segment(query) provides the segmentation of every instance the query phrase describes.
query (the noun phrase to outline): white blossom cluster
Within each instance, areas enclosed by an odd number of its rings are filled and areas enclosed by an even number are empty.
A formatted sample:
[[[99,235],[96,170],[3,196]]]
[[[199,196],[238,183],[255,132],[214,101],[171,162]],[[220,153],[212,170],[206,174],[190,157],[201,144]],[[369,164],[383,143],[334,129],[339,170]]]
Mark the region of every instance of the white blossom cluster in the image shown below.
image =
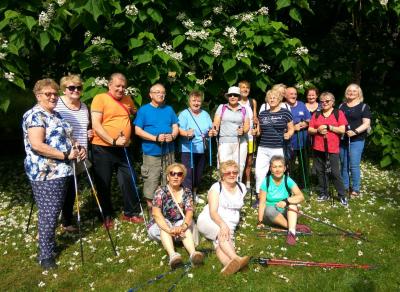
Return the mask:
[[[195,72],[190,71],[184,75],[187,77],[188,77],[196,74],[195,73]]]
[[[207,75],[209,76],[206,76],[202,79],[198,79],[196,80],[196,84],[200,85],[204,85],[208,80],[212,80],[212,76],[211,75]]]
[[[209,32],[208,32],[203,29],[199,31],[189,29],[185,34],[189,40],[193,40],[198,39],[206,40],[209,35]]]
[[[221,53],[221,52],[224,47],[218,42],[217,41],[214,45],[213,50],[212,48],[211,53],[214,57],[218,57]]]
[[[110,60],[110,63],[113,64],[120,64],[120,58],[115,56],[112,56]]]
[[[48,29],[53,18],[55,13],[54,5],[52,2],[48,7],[46,11],[42,11],[39,15],[39,19],[38,21],[40,26],[41,26],[46,30]]]
[[[297,48],[296,49],[294,53],[294,54],[299,55],[299,56],[308,54],[308,49],[306,47],[302,46]]]
[[[139,89],[134,87],[129,87],[125,89],[125,95],[128,95],[134,97],[138,95],[139,91]]]
[[[162,43],[162,45],[161,46],[157,46],[157,50],[162,51],[168,55],[172,58],[178,61],[181,61],[183,57],[182,53],[178,52],[174,52],[172,46],[167,44],[168,43]]]
[[[9,48],[8,47],[8,40],[5,39],[0,37],[0,48],[5,49]]]
[[[224,31],[223,35],[229,37],[231,40],[232,44],[236,44],[237,42],[236,38],[234,37],[237,35],[237,31],[235,27],[231,27],[227,26]]]
[[[297,83],[295,86],[295,88],[300,89],[300,90],[304,88],[304,85],[300,83]]]
[[[260,67],[260,71],[263,73],[268,73],[266,72],[270,71],[271,68],[272,67],[266,64],[261,63],[259,66]]]
[[[0,53],[0,60],[5,60],[5,59],[7,55],[7,53],[1,52]]]
[[[194,22],[192,20],[188,19],[183,21],[182,22],[183,26],[187,28],[188,29],[192,28],[194,26]]]
[[[247,53],[243,52],[238,52],[235,57],[237,60],[241,60],[242,58],[246,58],[248,57]]]
[[[211,20],[204,20],[202,23],[203,27],[205,27],[206,28],[211,26],[212,22]]]
[[[4,78],[8,80],[9,82],[13,82],[15,79],[15,73],[11,72],[5,72],[4,74]]]
[[[223,10],[223,7],[222,6],[218,6],[213,8],[213,12],[216,14],[221,14]]]
[[[232,18],[237,19],[238,19],[242,21],[243,22],[250,22],[254,20],[254,13],[248,12],[249,13],[245,13],[238,15],[237,15]]]
[[[92,33],[90,31],[86,31],[84,35],[85,38],[91,38],[92,37]]]
[[[99,64],[100,60],[101,59],[97,56],[94,56],[90,58],[91,63],[95,66]]]
[[[269,14],[269,10],[268,7],[261,7],[257,12],[257,14],[262,15],[267,15]]]
[[[388,2],[388,0],[380,0],[380,4],[383,6],[387,6]]]
[[[181,21],[187,18],[187,16],[185,12],[180,12],[179,14],[178,12],[177,19]]]
[[[106,87],[108,86],[108,82],[106,78],[104,77],[96,77],[94,81],[92,82],[91,86],[94,87],[98,86],[99,87]]]
[[[325,70],[322,75],[322,78],[325,79],[329,79],[333,76],[332,75],[330,70]]]
[[[106,41],[106,39],[99,36],[94,37],[91,41],[91,43],[94,45],[100,45],[105,43]]]
[[[130,16],[134,16],[138,15],[139,10],[137,8],[134,4],[130,4],[132,5],[128,5],[125,7],[125,11],[126,15]]]
[[[66,2],[66,0],[58,0],[56,1],[57,3],[60,7],[64,5]]]

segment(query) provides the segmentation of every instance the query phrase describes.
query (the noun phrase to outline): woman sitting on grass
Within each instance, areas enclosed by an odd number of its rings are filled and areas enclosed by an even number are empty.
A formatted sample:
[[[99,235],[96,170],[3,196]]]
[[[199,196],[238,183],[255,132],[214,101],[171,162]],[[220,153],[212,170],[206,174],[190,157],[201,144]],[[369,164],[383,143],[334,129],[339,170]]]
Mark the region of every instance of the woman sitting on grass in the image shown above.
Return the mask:
[[[297,185],[290,177],[285,174],[286,169],[284,156],[272,156],[270,163],[270,169],[266,177],[263,181],[260,188],[258,214],[258,222],[257,227],[260,228],[264,227],[264,224],[273,224],[281,226],[288,229],[287,239],[286,241],[288,245],[296,245],[296,231],[309,233],[311,230],[307,225],[297,224],[297,215],[296,211],[298,210],[297,204],[301,203],[305,199],[301,191]]]
[[[231,159],[220,164],[220,170],[221,181],[213,184],[208,193],[208,203],[198,217],[198,227],[200,232],[208,239],[213,241],[217,257],[224,266],[221,272],[224,275],[232,274],[247,266],[249,261],[249,256],[239,257],[236,253],[234,243],[234,232],[239,222],[240,216],[240,211],[244,204],[243,199],[246,193],[246,188],[244,184],[237,182],[239,173],[239,167],[237,163]]]
[[[200,252],[196,251],[192,233],[193,227],[193,208],[192,195],[190,190],[182,187],[182,183],[186,175],[187,171],[183,164],[177,163],[173,163],[167,167],[167,185],[159,187],[156,191],[152,203],[152,216],[148,233],[150,238],[161,242],[168,254],[170,259],[169,263],[172,269],[182,265],[182,258],[180,254],[174,251],[174,240],[180,240],[190,255],[190,260],[193,266],[202,264],[205,256]]]

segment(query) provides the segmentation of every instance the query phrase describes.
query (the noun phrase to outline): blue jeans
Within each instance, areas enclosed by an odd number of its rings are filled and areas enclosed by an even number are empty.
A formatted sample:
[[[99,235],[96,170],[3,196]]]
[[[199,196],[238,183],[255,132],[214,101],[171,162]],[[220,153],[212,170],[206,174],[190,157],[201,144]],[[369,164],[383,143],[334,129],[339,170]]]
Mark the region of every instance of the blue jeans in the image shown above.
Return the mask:
[[[348,189],[350,188],[350,180],[349,175],[351,175],[351,187],[352,191],[359,192],[360,190],[360,166],[362,153],[364,148],[365,140],[360,140],[358,141],[350,142],[350,156],[349,153],[348,144],[342,144],[340,147],[341,174],[345,188]],[[350,162],[348,161],[350,157]]]

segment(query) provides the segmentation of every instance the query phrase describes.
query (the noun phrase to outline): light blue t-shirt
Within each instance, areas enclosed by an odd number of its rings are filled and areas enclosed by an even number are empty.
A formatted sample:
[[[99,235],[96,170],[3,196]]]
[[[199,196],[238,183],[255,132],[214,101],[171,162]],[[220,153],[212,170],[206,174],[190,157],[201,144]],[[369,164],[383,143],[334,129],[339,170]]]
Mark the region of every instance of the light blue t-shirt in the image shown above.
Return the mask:
[[[293,123],[296,124],[302,121],[310,121],[311,117],[311,115],[304,103],[301,101],[297,101],[296,105],[293,107],[291,107],[291,111],[293,118]],[[297,150],[304,147],[305,144],[306,146],[307,136],[307,128],[298,132],[296,131],[292,137],[291,140],[291,144],[293,148],[293,149]]]
[[[178,117],[179,123],[179,128],[186,130],[193,129],[195,137],[192,139],[193,147],[193,153],[204,153],[204,149],[203,138],[206,138],[208,136],[208,132],[212,127],[212,122],[210,116],[207,112],[203,110],[197,115],[193,114],[189,109],[185,109],[180,113]],[[190,141],[187,137],[181,136],[180,139],[180,144],[181,152],[190,152]]]
[[[264,178],[262,183],[260,189],[266,192],[267,194],[266,206],[275,206],[278,202],[283,200],[289,197],[289,195],[285,186],[285,175],[284,175],[280,184],[277,186],[274,181],[272,177],[273,176],[269,176],[269,187],[267,192],[266,185],[266,178]],[[296,183],[289,177],[287,179],[287,183],[290,190],[292,190],[295,185],[296,187]]]
[[[134,125],[139,127],[143,130],[153,135],[166,134],[171,134],[173,130],[172,126],[175,124],[178,124],[178,119],[171,106],[165,105],[158,107],[154,107],[150,102],[140,108],[135,119],[133,123]],[[142,150],[145,155],[155,156],[159,156],[174,151],[174,143],[163,143],[163,147],[161,149],[161,143],[156,142],[147,140],[142,140]]]

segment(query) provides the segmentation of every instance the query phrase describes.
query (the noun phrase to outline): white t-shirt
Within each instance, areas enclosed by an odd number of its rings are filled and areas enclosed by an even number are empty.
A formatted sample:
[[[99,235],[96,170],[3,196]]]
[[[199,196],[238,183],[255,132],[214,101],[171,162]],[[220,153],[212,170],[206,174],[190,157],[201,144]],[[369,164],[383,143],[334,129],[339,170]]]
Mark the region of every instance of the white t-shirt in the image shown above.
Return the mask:
[[[263,111],[271,109],[270,108],[270,107],[268,103],[263,103],[260,108],[259,113],[259,114]],[[291,112],[291,107],[285,102],[281,102],[281,104],[280,105],[282,109],[286,109],[290,111],[288,112]]]

